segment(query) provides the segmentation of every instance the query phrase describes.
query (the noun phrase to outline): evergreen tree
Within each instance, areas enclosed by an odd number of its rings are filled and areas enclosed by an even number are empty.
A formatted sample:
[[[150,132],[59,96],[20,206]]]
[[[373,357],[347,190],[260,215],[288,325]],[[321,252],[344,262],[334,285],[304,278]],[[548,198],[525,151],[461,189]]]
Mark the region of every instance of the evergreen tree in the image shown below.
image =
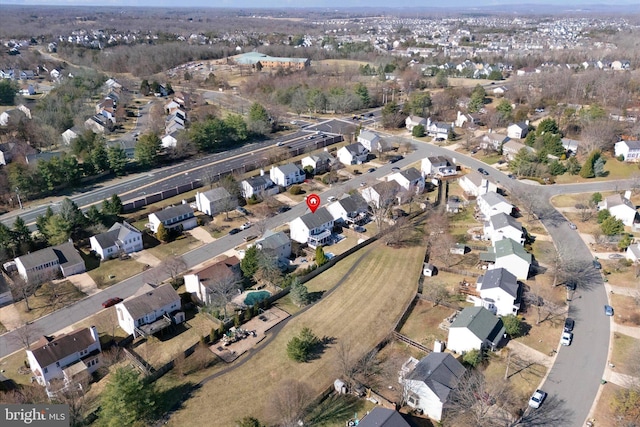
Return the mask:
[[[302,284],[298,278],[294,278],[293,283],[292,281],[290,292],[289,294],[291,299],[294,304],[300,307],[307,305],[309,302],[309,296],[307,287],[303,284]]]
[[[362,83],[357,83],[354,89],[355,94],[358,96],[362,104],[362,106],[366,108],[370,106],[371,100],[367,86]]]
[[[110,199],[110,211],[109,213],[113,215],[118,215],[122,213],[123,206],[122,202],[120,198],[117,194],[113,193]]]
[[[321,245],[316,248],[315,257],[315,261],[318,266],[319,267],[325,264],[328,260],[328,259],[325,254],[323,249]]]
[[[157,162],[158,159],[157,154],[161,147],[161,139],[155,134],[150,133],[141,136],[135,147],[134,155],[138,165],[144,168],[154,166]]]
[[[157,239],[161,241],[162,242],[167,242],[169,239],[169,233],[163,223],[160,223],[157,228],[156,235]]]
[[[107,151],[108,165],[109,169],[116,175],[121,176],[125,174],[125,168],[127,163],[127,159],[125,151],[119,147],[111,146]]]
[[[600,156],[600,152],[596,150],[591,152],[585,162],[580,171],[580,176],[584,178],[591,178],[595,177],[594,165],[596,161]]]
[[[33,243],[32,234],[25,222],[19,215],[14,219],[13,230],[14,239],[16,244],[20,249],[21,253],[27,252]]]
[[[613,236],[622,233],[624,230],[624,223],[620,220],[612,216],[604,220],[601,224],[601,229],[603,233],[608,236]]]
[[[593,167],[595,176],[597,177],[601,177],[606,175],[606,172],[604,168],[605,166],[605,161],[603,157],[599,157],[594,163]]]
[[[423,125],[416,125],[412,130],[412,136],[417,137],[424,137],[425,135],[425,129]]]
[[[245,255],[240,264],[241,270],[245,278],[252,279],[258,270],[259,266],[259,256],[257,247],[255,245],[246,249]]]
[[[567,172],[571,175],[576,175],[580,174],[581,166],[577,159],[573,156],[568,159],[566,164],[567,170]]]
[[[106,385],[100,396],[100,410],[97,424],[104,427],[115,427],[145,425],[151,421],[156,408],[157,393],[152,384],[147,382],[131,366],[117,368]]]

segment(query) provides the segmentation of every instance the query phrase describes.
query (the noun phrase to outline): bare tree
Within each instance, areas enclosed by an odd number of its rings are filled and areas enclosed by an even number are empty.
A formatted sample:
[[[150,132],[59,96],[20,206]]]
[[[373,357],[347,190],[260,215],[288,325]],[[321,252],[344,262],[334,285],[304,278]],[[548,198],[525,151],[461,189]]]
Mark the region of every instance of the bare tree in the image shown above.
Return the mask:
[[[340,373],[350,387],[352,387],[354,382],[354,377],[357,371],[358,361],[350,341],[348,340],[341,340],[336,348]]]
[[[584,124],[581,131],[581,136],[582,138],[580,146],[585,155],[595,150],[607,150],[611,148],[617,137],[617,129],[609,119],[598,119]]]
[[[447,232],[438,235],[437,239],[431,246],[431,250],[430,254],[442,262],[448,267],[450,267],[456,263],[456,261],[459,261],[459,255],[454,254],[451,250],[454,246],[456,242],[452,235]]]
[[[434,307],[438,305],[442,302],[447,300],[450,295],[448,290],[446,286],[443,282],[430,280],[429,282],[424,284],[422,294],[428,298],[432,302]]]
[[[38,337],[42,336],[42,330],[31,322],[25,322],[22,326],[14,330],[11,338],[16,342],[22,345],[26,350],[36,341]]]
[[[187,268],[187,264],[182,256],[175,255],[171,255],[164,260],[161,266],[162,271],[170,277],[172,286],[176,287],[180,273],[184,272]]]
[[[79,380],[72,381],[68,386],[58,392],[53,400],[56,403],[68,405],[69,411],[69,421],[71,426],[77,426],[84,425],[84,415],[88,408],[90,403],[86,397],[86,394],[89,389],[89,383],[90,377],[86,376]]]
[[[223,308],[225,319],[227,318],[227,306],[231,301],[234,296],[238,295],[241,288],[239,279],[237,275],[228,270],[223,270],[223,272],[211,279],[211,283],[209,284],[208,288],[211,293],[211,303],[217,307]]]
[[[304,418],[306,408],[313,396],[312,389],[305,383],[292,379],[285,379],[274,390],[269,399],[269,404],[267,410],[273,420],[278,426],[285,427],[297,427],[300,420]]]
[[[378,232],[382,232],[387,226],[389,216],[397,197],[396,182],[382,182],[364,190],[369,194],[371,199],[368,204],[375,222],[378,228]]]
[[[20,275],[14,275],[10,281],[9,280],[9,285],[13,293],[24,299],[26,308],[26,311],[30,311],[31,309],[28,298],[35,293],[37,286],[30,281],[25,279]]]

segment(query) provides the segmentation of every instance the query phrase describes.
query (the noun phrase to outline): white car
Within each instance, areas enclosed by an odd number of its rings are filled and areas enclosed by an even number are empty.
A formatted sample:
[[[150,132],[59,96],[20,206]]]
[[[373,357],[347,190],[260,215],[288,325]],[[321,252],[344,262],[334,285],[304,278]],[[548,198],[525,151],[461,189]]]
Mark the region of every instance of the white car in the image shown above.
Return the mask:
[[[547,393],[539,389],[534,392],[529,401],[529,406],[536,409],[540,407],[547,395]]]
[[[251,224],[250,222],[245,222],[247,223],[242,224],[240,227],[241,230],[245,230],[249,228],[250,228]]]
[[[561,344],[565,346],[569,346],[571,344],[573,336],[573,334],[574,333],[566,331],[568,332],[563,332],[561,340]]]
[[[333,202],[337,201],[337,198],[334,196],[329,196],[328,199],[329,202]]]

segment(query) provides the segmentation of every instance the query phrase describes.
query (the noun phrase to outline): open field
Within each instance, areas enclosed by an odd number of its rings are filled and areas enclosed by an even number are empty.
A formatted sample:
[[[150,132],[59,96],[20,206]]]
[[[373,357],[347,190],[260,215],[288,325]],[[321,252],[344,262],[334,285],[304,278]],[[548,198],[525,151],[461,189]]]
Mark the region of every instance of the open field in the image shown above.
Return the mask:
[[[518,398],[519,401],[526,402],[533,392],[538,386],[546,373],[546,367],[536,364],[530,364],[525,361],[521,361],[514,357],[512,357],[509,363],[509,369],[508,380]],[[490,354],[489,361],[483,372],[486,378],[490,380],[499,380],[503,378],[507,369],[507,364],[506,349],[499,353]]]
[[[612,260],[604,258],[600,260],[606,280],[612,285],[636,289],[640,292],[638,288],[638,278],[636,272],[638,267],[635,265],[628,265],[626,259]]]
[[[587,179],[583,178],[579,175],[573,175],[565,174],[555,177],[555,181],[559,184],[602,181],[626,179],[632,178],[636,175],[640,174],[640,170],[637,164],[625,162],[621,162],[607,155],[603,156],[606,161],[604,169],[608,176]]]
[[[419,247],[395,249],[387,247],[381,243],[374,244],[340,262],[326,274],[322,274],[308,283],[310,291],[316,289],[331,289],[344,279],[344,283],[323,300],[299,316],[292,319],[269,345],[231,373],[212,380],[199,389],[171,419],[169,425],[206,425],[208,420],[215,419],[219,425],[232,425],[234,421],[246,415],[253,415],[264,421],[269,396],[283,379],[295,379],[306,383],[317,393],[329,386],[338,374],[336,346],[342,342],[351,344],[352,350],[361,356],[388,335],[404,309],[415,293],[424,249]],[[286,354],[286,343],[305,326],[310,327],[317,336],[326,338],[330,343],[318,358],[308,363],[301,364],[291,361]],[[252,406],[246,406],[246,396],[252,396]],[[339,270],[346,272],[346,276],[337,274]]]
[[[171,242],[165,244],[161,244],[152,248],[148,249],[149,253],[161,260],[174,255],[181,255],[202,245],[202,242],[201,242],[190,235],[184,235]]]
[[[565,315],[559,316],[542,321],[540,324],[536,325],[537,315],[533,308],[522,317],[524,321],[527,325],[528,331],[526,335],[515,339],[528,346],[545,354],[550,354],[551,350],[556,350],[559,342],[565,319]]]

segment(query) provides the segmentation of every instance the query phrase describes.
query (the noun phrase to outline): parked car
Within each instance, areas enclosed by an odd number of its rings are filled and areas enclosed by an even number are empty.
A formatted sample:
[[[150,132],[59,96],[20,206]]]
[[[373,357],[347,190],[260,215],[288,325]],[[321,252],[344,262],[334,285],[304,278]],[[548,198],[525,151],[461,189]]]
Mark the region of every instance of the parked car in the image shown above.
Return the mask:
[[[508,174],[508,176],[507,174],[508,178],[512,179],[516,179],[516,176],[513,174]]]
[[[604,307],[605,311],[605,315],[608,316],[612,316],[614,315],[614,311],[613,307],[609,306],[610,305],[605,305]]]
[[[563,332],[561,339],[561,344],[564,346],[568,346],[571,344],[573,336],[573,334],[574,333],[565,331],[566,332]]]
[[[240,226],[240,230],[245,230],[251,227],[251,223],[249,222],[247,222],[245,223]]]
[[[372,173],[376,171],[376,168],[370,168],[366,171],[369,173]]]
[[[283,213],[289,211],[291,209],[290,207],[285,205],[286,206],[282,206],[278,209],[277,213]]]
[[[398,156],[394,156],[389,159],[389,163],[392,164],[397,162],[403,159],[403,156],[399,155]]]
[[[565,321],[564,327],[564,331],[567,332],[572,332],[574,328],[575,322],[572,318],[567,318]]]
[[[241,232],[242,231],[238,228],[234,228],[229,231],[230,236],[231,235],[233,235]]]
[[[357,232],[362,233],[366,232],[366,228],[362,226],[358,225],[356,225],[352,228]]]
[[[394,172],[399,172],[400,170],[400,168],[396,167],[392,167],[391,171],[392,170]]]
[[[577,227],[574,223],[570,222],[569,225],[570,229],[575,230],[577,229]]]
[[[368,117],[374,117],[374,113],[370,113],[369,112]]]
[[[115,298],[111,298],[103,302],[102,305],[103,308],[107,308],[117,304],[123,301],[123,299],[118,297],[113,297]]]
[[[284,144],[284,142],[282,141],[280,141],[276,143],[276,146],[283,146]]]
[[[593,261],[593,267],[596,269],[600,270],[602,267],[601,263],[596,259],[594,260]]]
[[[240,206],[238,206],[237,208],[236,206],[236,211],[244,215],[249,215],[249,212],[244,208]]]
[[[536,409],[540,407],[545,399],[547,395],[547,393],[542,390],[538,389],[533,393],[529,401],[529,406]]]
[[[478,168],[478,172],[486,176],[490,174],[483,168]]]
[[[438,137],[436,138],[435,139],[436,142],[441,142],[445,141],[445,138],[440,137]]]
[[[327,202],[333,202],[337,201],[337,198],[334,196],[329,196],[327,200],[329,201]]]

